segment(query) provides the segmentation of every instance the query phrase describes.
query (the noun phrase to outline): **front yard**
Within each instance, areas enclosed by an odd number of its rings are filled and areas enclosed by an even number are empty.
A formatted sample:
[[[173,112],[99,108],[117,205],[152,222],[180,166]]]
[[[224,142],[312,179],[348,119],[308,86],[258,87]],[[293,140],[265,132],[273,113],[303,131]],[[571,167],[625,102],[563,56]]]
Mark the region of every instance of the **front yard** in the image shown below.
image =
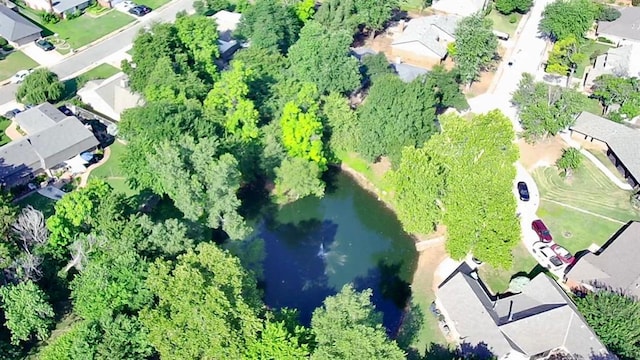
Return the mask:
[[[8,79],[14,75],[17,71],[34,68],[39,65],[33,60],[20,51],[14,51],[4,57],[0,57],[0,81]]]
[[[78,90],[84,86],[87,82],[93,80],[106,79],[120,72],[121,70],[109,64],[104,63],[74,78],[70,79],[64,81],[65,91],[64,99],[69,99],[75,96]]]
[[[41,19],[38,13],[31,9],[20,6],[20,13],[22,14],[44,29],[43,34],[46,37],[58,34],[58,38],[64,40],[74,49],[81,47],[101,38],[104,36],[121,28],[135,20],[132,16],[120,12],[116,10],[112,10],[98,17],[92,17],[88,12],[77,18],[69,20],[62,20],[55,24],[44,24]]]
[[[493,26],[494,30],[506,33],[510,35],[510,36],[514,36],[519,23],[523,16],[524,15],[515,13],[508,15],[504,15],[495,9],[493,9],[487,17],[493,21]],[[510,21],[511,18],[515,19],[515,22]]]

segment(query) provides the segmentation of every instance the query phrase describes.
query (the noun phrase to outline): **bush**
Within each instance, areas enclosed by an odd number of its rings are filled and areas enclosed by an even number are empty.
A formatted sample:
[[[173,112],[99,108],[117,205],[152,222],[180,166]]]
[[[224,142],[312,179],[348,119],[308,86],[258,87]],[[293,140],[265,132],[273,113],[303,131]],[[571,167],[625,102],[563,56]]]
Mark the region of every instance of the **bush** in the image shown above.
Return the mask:
[[[518,20],[517,16],[514,14],[510,14],[508,19],[509,23],[513,24],[517,22]]]
[[[8,41],[2,37],[0,37],[0,47],[4,48],[7,44],[8,46]]]
[[[66,20],[71,20],[80,17],[82,15],[82,11],[79,11],[77,10],[72,13],[70,13],[66,14]]]
[[[600,21],[605,21],[609,22],[614,21],[620,17],[621,15],[620,11],[610,6],[602,5],[601,5],[597,16],[597,20]]]
[[[495,0],[495,6],[498,11],[503,14],[507,15],[516,12],[523,14],[529,11],[533,4],[533,0]]]
[[[12,45],[6,44],[8,45],[2,46],[2,49],[7,52],[14,50],[14,47]]]
[[[44,23],[49,24],[54,24],[59,22],[60,20],[55,14],[47,12],[42,12],[40,15],[41,18]]]
[[[596,40],[599,42],[609,44],[614,44],[614,42],[604,37],[598,37]]]

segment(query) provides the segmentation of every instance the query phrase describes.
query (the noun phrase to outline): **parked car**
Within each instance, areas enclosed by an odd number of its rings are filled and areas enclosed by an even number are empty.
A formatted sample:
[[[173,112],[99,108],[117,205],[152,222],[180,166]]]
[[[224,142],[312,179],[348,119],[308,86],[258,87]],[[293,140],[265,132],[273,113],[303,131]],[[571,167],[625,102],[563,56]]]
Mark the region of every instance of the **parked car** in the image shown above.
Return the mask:
[[[554,253],[562,262],[570,265],[574,263],[575,261],[575,257],[567,250],[563,247],[557,244],[553,244],[552,246],[551,244],[551,249]]]
[[[128,10],[128,12],[132,14],[140,17],[145,15],[152,11],[151,10],[149,7],[148,7],[144,5],[136,5]]]
[[[119,4],[123,9],[127,9],[127,10],[137,6],[133,1],[127,0],[120,3]]]
[[[520,200],[525,202],[530,200],[530,195],[528,189],[528,187],[526,183],[521,181],[517,183],[517,187],[519,195]]]
[[[24,81],[25,78],[35,70],[30,69],[28,70],[23,70],[19,71],[11,77],[10,82],[13,84],[19,84]]]
[[[50,51],[55,49],[55,47],[52,43],[45,39],[38,39],[40,40],[35,40],[35,44],[40,48],[45,51]]]
[[[436,302],[432,302],[429,309],[432,314],[437,318],[440,317],[441,313],[441,312],[437,307],[435,303]]]
[[[14,118],[17,114],[21,112],[19,109],[14,109],[5,113],[4,116],[5,118],[10,119]]]
[[[551,242],[553,239],[548,229],[541,219],[537,219],[532,222],[532,228],[536,233],[541,241],[547,243]]]
[[[538,259],[540,263],[549,268],[554,268],[556,269],[563,266],[564,262],[557,256],[548,244],[541,242],[537,242],[533,244],[532,250]]]

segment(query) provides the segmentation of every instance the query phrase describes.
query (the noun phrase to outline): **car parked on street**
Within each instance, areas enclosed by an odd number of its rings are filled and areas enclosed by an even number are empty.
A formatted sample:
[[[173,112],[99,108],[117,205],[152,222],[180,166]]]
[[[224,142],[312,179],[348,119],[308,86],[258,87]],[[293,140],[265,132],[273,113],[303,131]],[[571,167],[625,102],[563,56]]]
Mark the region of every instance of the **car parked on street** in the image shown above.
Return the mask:
[[[23,82],[26,77],[34,71],[33,69],[29,69],[27,70],[23,70],[19,71],[11,77],[10,82],[13,84],[19,84]]]
[[[575,261],[575,257],[567,250],[563,247],[557,244],[553,244],[552,246],[551,244],[551,249],[554,253],[562,262],[570,265],[574,263]]]
[[[538,219],[532,222],[532,228],[536,233],[541,241],[547,243],[551,242],[553,239],[550,233],[550,232],[542,220]]]
[[[526,183],[521,181],[517,183],[517,187],[519,195],[520,200],[525,202],[530,200],[530,196],[527,184]]]
[[[148,7],[144,5],[136,5],[128,10],[128,12],[139,17],[141,17],[151,12],[151,8]]]
[[[50,51],[55,49],[55,47],[52,43],[45,39],[38,39],[40,40],[35,40],[35,44],[40,48],[45,51]]]
[[[554,252],[548,244],[539,241],[533,244],[532,249],[534,254],[542,265],[550,269],[557,269],[561,267],[565,264]]]

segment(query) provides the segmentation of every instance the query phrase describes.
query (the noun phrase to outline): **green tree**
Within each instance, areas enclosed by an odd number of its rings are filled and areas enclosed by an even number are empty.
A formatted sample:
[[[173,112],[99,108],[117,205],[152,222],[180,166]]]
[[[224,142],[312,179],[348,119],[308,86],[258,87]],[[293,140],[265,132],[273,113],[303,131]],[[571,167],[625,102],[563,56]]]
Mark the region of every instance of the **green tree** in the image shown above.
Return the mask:
[[[582,156],[577,148],[569,147],[571,148],[563,149],[562,155],[556,162],[556,166],[561,169],[562,169],[566,172],[577,169],[580,165],[582,160]]]
[[[609,22],[614,21],[620,17],[621,15],[620,11],[613,7],[602,4],[600,4],[599,7],[597,16],[596,20],[601,21],[607,21]]]
[[[318,197],[323,197],[325,185],[321,179],[322,171],[317,163],[303,158],[296,157],[285,159],[275,171],[276,176],[275,183],[275,195],[283,198],[287,201],[293,201],[311,195]]]
[[[565,76],[569,75],[569,71],[581,61],[585,60],[586,56],[582,53],[580,53],[580,44],[574,35],[570,35],[562,40],[558,40],[554,45],[549,55],[546,68],[546,72],[553,73]]]
[[[219,81],[216,82],[204,102],[204,109],[207,116],[214,121],[219,122],[224,129],[227,135],[235,135],[245,140],[257,138],[259,134],[258,126],[259,114],[254,105],[253,101],[247,98],[249,91],[248,83],[250,82],[254,72],[247,68],[242,62],[234,61],[231,69],[223,72]]]
[[[614,292],[604,291],[597,291],[599,292],[589,293],[583,297],[574,297],[574,300],[580,312],[607,348],[614,352],[619,356],[626,359],[635,359],[640,358],[640,303],[636,300]]]
[[[370,300],[372,292],[368,289],[362,292],[356,292],[351,285],[345,285],[337,295],[328,297],[324,301],[324,305],[314,311],[312,318],[312,331],[315,336],[316,346],[311,359],[405,359],[405,355],[395,342],[388,339],[384,328],[381,323],[382,318],[380,313],[376,312],[374,307]]]
[[[295,6],[295,11],[298,18],[302,23],[306,22],[312,18],[315,12],[315,0],[299,0]]]
[[[165,256],[172,257],[185,252],[194,247],[194,243],[202,238],[202,232],[197,223],[176,219],[168,219],[162,222],[154,223],[148,216],[142,216],[139,221],[140,225],[145,231],[144,239],[140,240],[138,248],[143,251],[149,254],[154,258]]]
[[[589,0],[558,0],[547,5],[542,15],[543,16],[539,24],[540,31],[555,41],[564,39],[572,35],[577,39],[583,38],[586,32],[592,27],[598,13],[598,6],[593,2]]]
[[[545,137],[549,134],[553,135],[573,124],[578,113],[588,106],[588,101],[587,97],[575,90],[553,86],[540,82],[535,82],[532,75],[525,73],[512,97],[512,103],[517,106],[519,119],[524,129],[524,137],[529,140],[534,140]]]
[[[300,28],[300,22],[297,16],[294,8],[286,5],[280,0],[257,0],[253,6],[243,13],[242,19],[237,31],[238,35],[243,38],[251,39],[251,46],[263,49],[270,49],[278,51],[286,54],[290,46],[296,42]]]
[[[181,210],[186,218],[193,221],[202,221],[212,228],[221,228],[233,239],[242,239],[247,234],[248,230],[243,218],[238,212],[240,201],[237,196],[237,192],[240,186],[241,176],[236,158],[229,154],[221,154],[219,142],[215,139],[209,138],[202,138],[197,142],[193,138],[185,136],[178,142],[165,142],[161,144],[155,154],[149,155],[149,164],[156,177],[156,183],[153,190],[161,194],[166,194],[173,200],[176,207]]]
[[[358,61],[349,54],[349,47],[352,41],[352,36],[345,30],[328,31],[319,23],[315,21],[310,21],[301,29],[300,38],[290,49],[288,57],[290,62],[290,70],[295,78],[301,82],[312,82],[317,85],[319,92],[323,94],[333,91],[344,94],[349,93],[360,86],[361,80]]]
[[[347,99],[336,93],[331,93],[327,96],[323,97],[323,101],[322,112],[324,116],[326,125],[330,134],[329,146],[333,152],[337,152],[352,151],[356,149],[359,140],[357,115],[350,107]]]
[[[363,24],[365,28],[369,30],[372,40],[377,30],[378,31],[382,30],[383,26],[391,16],[393,9],[398,8],[399,4],[397,0],[355,0],[355,6],[360,24]]]
[[[11,343],[16,345],[23,341],[29,340],[34,335],[39,340],[44,340],[48,335],[54,313],[50,304],[48,303],[46,295],[34,282],[28,281],[13,285],[7,285],[0,288],[0,295],[1,305],[4,312],[5,324],[6,328],[11,332]]]
[[[635,77],[628,78],[620,76],[605,74],[595,79],[594,83],[592,96],[600,101],[604,107],[605,113],[608,113],[609,107],[614,104],[619,104],[625,109],[619,109],[623,112],[630,118],[640,115],[639,98],[638,93],[640,90],[640,81]]]
[[[266,321],[258,339],[248,339],[248,347],[244,358],[248,360],[277,359],[304,359],[309,357],[309,350],[307,344],[300,342],[300,339],[290,333],[283,322],[278,322]]]
[[[477,78],[481,71],[486,71],[494,61],[497,52],[498,42],[496,37],[493,33],[493,24],[491,20],[484,17],[482,13],[477,13],[461,20],[458,24],[455,33],[455,52],[453,57],[457,71],[462,81],[469,86]]]
[[[456,72],[448,71],[442,66],[434,66],[426,77],[425,87],[430,88],[435,90],[435,94],[437,101],[437,108],[442,111],[448,108],[452,107],[460,111],[468,109],[469,106],[464,95],[461,91]]]
[[[232,6],[228,0],[196,0],[193,4],[194,9],[195,9],[197,14],[204,15],[208,15],[216,13],[222,10],[230,10]]]
[[[374,79],[381,75],[386,74],[390,74],[395,73],[391,66],[384,53],[378,53],[376,54],[363,56],[361,61],[363,65],[366,78],[369,82],[374,82]]]
[[[345,30],[351,34],[355,32],[361,20],[358,18],[355,0],[329,0],[327,1],[323,1],[314,19],[320,23],[331,31],[338,30]]]
[[[533,0],[495,0],[495,7],[500,13],[508,15],[514,12],[522,13],[523,14],[529,11],[533,4]]]
[[[163,358],[196,359],[216,358],[237,359],[246,351],[246,343],[256,338],[262,327],[262,322],[258,317],[262,305],[255,280],[243,269],[238,260],[219,249],[214,244],[200,244],[197,249],[180,256],[175,263],[157,261],[150,268],[147,284],[157,298],[156,305],[142,311],[139,318],[149,331],[149,339]]]
[[[218,34],[215,22],[211,19],[202,15],[194,15],[192,16],[182,16],[177,18],[175,24],[178,39],[186,49],[190,56],[195,62],[194,66],[197,70],[208,74],[213,77],[217,72],[217,67],[214,61],[220,56],[218,48]]]
[[[34,72],[27,76],[17,90],[16,95],[16,100],[21,103],[30,104],[38,104],[46,102],[56,102],[62,99],[64,90],[64,86],[56,74],[45,68],[37,69]]]

